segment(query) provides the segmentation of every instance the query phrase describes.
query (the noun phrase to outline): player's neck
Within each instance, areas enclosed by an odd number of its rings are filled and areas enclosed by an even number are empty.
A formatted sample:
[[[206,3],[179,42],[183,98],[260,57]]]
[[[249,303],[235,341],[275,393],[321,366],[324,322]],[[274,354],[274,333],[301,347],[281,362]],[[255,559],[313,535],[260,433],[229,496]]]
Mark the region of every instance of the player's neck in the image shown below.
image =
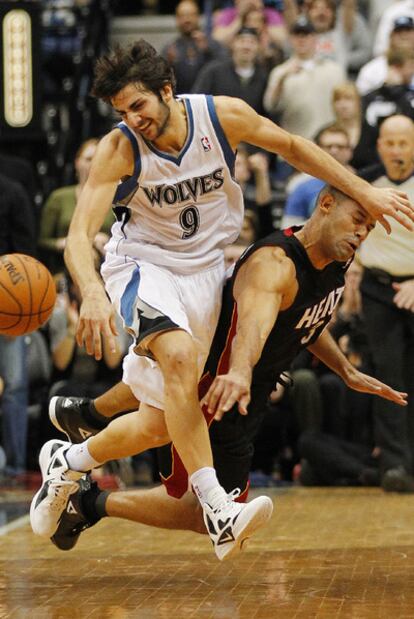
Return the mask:
[[[153,141],[154,146],[161,151],[172,154],[176,154],[181,151],[186,141],[188,133],[188,124],[186,107],[184,101],[173,99],[171,102],[170,113],[170,117],[167,125],[161,135]]]
[[[319,242],[319,238],[310,221],[304,227],[294,234],[303,246],[307,254],[310,261],[316,270],[323,270],[332,260],[325,255],[322,250]]]

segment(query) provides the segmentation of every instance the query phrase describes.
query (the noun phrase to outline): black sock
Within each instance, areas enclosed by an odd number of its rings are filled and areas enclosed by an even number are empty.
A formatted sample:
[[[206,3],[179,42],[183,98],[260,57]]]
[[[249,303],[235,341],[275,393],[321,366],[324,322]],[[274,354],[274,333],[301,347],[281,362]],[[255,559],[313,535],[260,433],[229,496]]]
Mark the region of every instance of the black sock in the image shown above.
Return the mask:
[[[82,495],[82,499],[81,508],[84,515],[89,522],[93,524],[97,522],[102,518],[107,516],[105,508],[106,500],[110,493],[109,492],[100,490],[97,484],[93,482],[91,489]]]
[[[93,428],[100,430],[105,429],[111,420],[112,419],[99,414],[95,407],[93,400],[90,400],[88,404],[83,411],[83,416],[87,424]]]

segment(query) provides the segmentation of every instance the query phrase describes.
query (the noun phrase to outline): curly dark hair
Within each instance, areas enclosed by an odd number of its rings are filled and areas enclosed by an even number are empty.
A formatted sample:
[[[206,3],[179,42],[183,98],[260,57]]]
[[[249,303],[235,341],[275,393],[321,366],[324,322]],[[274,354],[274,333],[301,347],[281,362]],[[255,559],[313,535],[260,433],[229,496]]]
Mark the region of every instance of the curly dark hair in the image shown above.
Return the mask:
[[[154,47],[145,40],[141,39],[124,49],[119,45],[97,60],[94,71],[94,80],[91,93],[94,97],[102,99],[107,102],[128,84],[138,82],[142,83],[146,89],[155,93],[160,97],[160,91],[165,85],[170,84],[174,93],[176,82],[173,69],[164,58],[157,53]]]

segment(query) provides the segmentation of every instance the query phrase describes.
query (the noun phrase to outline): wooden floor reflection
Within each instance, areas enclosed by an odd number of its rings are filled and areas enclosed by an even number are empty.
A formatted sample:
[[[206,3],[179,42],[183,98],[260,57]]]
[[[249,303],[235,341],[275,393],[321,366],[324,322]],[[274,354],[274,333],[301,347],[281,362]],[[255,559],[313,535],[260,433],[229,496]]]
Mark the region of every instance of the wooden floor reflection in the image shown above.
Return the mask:
[[[167,532],[117,520],[106,520],[83,534],[76,548],[65,553],[31,534],[28,524],[0,537],[0,619],[231,619],[343,619],[414,619],[414,496],[386,494],[376,489],[312,489],[294,488],[283,492],[269,491],[275,501],[275,512],[270,525],[251,541],[247,549],[233,563],[220,563],[214,557],[208,539],[191,533]]]

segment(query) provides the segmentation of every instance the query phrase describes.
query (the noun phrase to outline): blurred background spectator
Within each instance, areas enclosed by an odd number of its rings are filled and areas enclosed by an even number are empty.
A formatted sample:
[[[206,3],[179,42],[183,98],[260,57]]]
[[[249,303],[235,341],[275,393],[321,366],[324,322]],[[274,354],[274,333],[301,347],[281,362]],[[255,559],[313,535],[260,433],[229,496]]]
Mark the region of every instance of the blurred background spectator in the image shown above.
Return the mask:
[[[77,200],[88,177],[93,157],[98,143],[98,139],[92,138],[83,143],[76,153],[74,165],[77,181],[77,185],[70,185],[54,190],[47,200],[42,211],[41,218],[39,240],[39,247],[41,251],[41,257],[52,273],[61,273],[64,269],[63,253],[70,224]],[[107,216],[102,231],[95,237],[95,246],[103,256],[103,248],[108,239],[111,226],[114,220],[111,210]]]
[[[175,13],[177,28],[179,35],[176,39],[164,47],[162,52],[164,56],[173,67],[177,82],[177,93],[190,93],[194,83],[200,71],[205,64],[214,60],[221,61],[228,57],[228,51],[224,46],[208,37],[201,27],[200,20],[200,13],[197,3],[192,0],[183,0],[177,5]]]
[[[329,58],[339,63],[351,76],[355,75],[362,65],[370,59],[370,36],[365,20],[358,11],[356,0],[344,0],[337,5],[334,0],[311,0],[305,3],[308,17],[315,29],[317,41],[317,53],[322,57]]]
[[[260,45],[257,31],[250,28],[242,27],[233,38],[231,45],[231,59],[227,61],[214,61],[204,66],[195,82],[193,89],[193,93],[202,93],[216,95],[226,95],[240,98],[245,101],[259,113],[263,113],[263,96],[267,81],[267,73],[259,62],[259,55]]]
[[[250,10],[255,10],[260,12],[266,25],[266,29],[267,35],[271,41],[279,47],[283,47],[286,39],[286,33],[283,16],[279,11],[274,8],[269,6],[265,6],[263,0],[235,0],[234,6],[230,6],[217,11],[214,17],[213,37],[217,40],[226,45],[231,46],[235,36],[241,28],[246,25],[245,20]]]
[[[0,400],[1,424],[1,441],[6,457],[6,462],[3,471],[4,478],[3,483],[18,483],[20,477],[26,470],[29,389],[27,359],[27,349],[25,336],[11,337],[4,335],[0,335],[0,373],[2,389]],[[0,255],[11,253],[20,253],[36,256],[36,230],[33,206],[22,186],[0,173],[0,191],[2,198],[0,202]]]
[[[311,215],[315,207],[318,195],[325,183],[319,179],[306,175],[300,175],[302,182],[295,183],[294,189],[288,194],[282,220],[282,228],[303,224]],[[340,126],[336,124],[332,124],[322,129],[315,137],[315,143],[328,153],[343,165],[348,166],[352,156],[352,149],[348,133]]]
[[[356,80],[356,85],[361,95],[365,95],[383,85],[387,78],[389,67],[387,52],[406,50],[410,51],[414,49],[414,21],[413,17],[404,15],[395,19],[390,36],[388,48],[361,67]]]

